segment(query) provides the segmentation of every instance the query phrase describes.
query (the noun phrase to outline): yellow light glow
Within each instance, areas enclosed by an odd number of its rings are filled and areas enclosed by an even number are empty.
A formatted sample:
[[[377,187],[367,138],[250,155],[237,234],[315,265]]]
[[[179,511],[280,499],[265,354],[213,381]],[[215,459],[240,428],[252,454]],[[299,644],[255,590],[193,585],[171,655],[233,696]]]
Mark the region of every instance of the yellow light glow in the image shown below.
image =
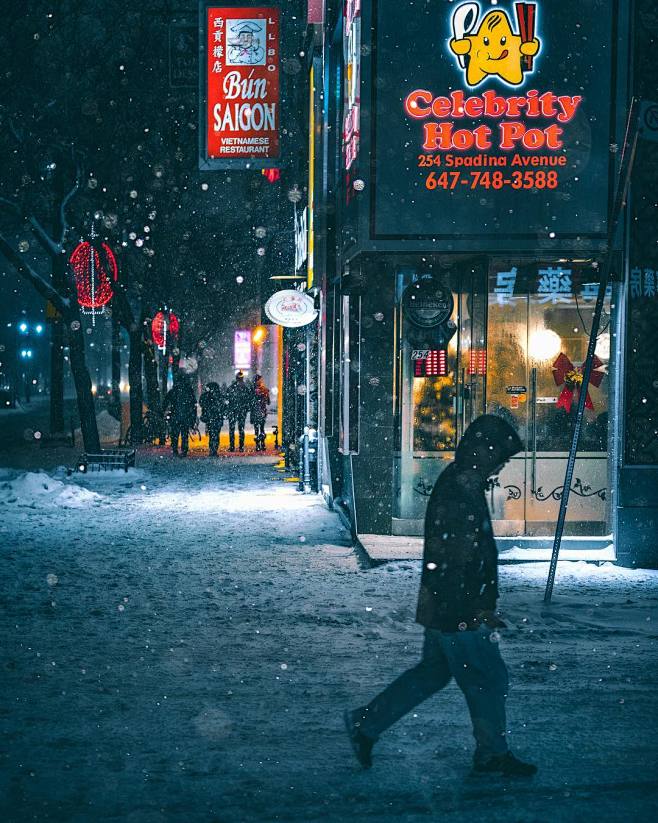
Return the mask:
[[[560,336],[554,331],[547,329],[540,329],[530,333],[528,344],[528,354],[531,359],[536,362],[540,362],[552,360],[560,353],[562,346],[562,342]]]
[[[260,345],[266,341],[267,335],[267,329],[263,326],[258,326],[253,329],[252,335],[252,340],[255,345]]]

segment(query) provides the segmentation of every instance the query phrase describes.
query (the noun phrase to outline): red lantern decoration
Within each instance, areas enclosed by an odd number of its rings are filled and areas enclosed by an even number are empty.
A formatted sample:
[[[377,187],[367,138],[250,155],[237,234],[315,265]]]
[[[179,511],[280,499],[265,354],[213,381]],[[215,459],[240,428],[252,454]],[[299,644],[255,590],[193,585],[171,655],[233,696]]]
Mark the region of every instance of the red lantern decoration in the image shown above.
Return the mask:
[[[163,352],[166,350],[168,339],[177,336],[179,332],[179,321],[175,314],[171,312],[158,311],[151,322],[152,339],[155,345]]]
[[[112,283],[117,281],[118,275],[118,269],[115,256],[107,244],[93,245],[88,240],[78,244],[71,256],[69,261],[74,273],[78,300],[83,312],[95,316],[110,301],[113,295]]]
[[[267,169],[263,169],[262,172],[263,176],[267,179],[269,183],[273,183],[281,179],[281,170],[278,168],[271,168]]]

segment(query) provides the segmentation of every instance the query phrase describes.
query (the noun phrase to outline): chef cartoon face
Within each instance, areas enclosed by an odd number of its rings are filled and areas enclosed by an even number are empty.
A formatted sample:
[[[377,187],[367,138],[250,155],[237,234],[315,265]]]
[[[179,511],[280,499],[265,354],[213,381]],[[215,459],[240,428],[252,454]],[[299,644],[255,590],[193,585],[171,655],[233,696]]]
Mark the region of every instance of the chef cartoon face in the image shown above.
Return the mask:
[[[227,65],[263,65],[265,61],[264,38],[266,25],[264,21],[237,20],[229,29],[229,38],[227,60]]]
[[[489,11],[478,24],[479,6],[475,3],[465,3],[457,7],[452,17],[453,38],[449,42],[450,49],[457,57],[460,65],[465,71],[466,82],[471,86],[476,86],[490,76],[497,76],[510,85],[520,85],[524,79],[524,73],[532,69],[532,58],[538,54],[541,43],[534,35],[535,3],[518,3],[517,7],[519,34],[515,33],[507,13],[500,9]]]

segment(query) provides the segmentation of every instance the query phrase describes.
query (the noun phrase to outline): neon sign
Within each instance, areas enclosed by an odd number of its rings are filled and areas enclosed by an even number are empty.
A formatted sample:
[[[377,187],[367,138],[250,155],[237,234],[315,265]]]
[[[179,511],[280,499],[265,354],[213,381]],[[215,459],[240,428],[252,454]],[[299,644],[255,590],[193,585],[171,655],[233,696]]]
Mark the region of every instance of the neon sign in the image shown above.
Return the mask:
[[[349,170],[356,159],[358,152],[360,137],[360,58],[361,36],[361,0],[345,0],[343,45],[345,70],[344,96],[343,143],[345,171]]]
[[[448,372],[447,361],[447,352],[444,350],[412,350],[412,358],[414,365],[414,377],[447,376]]]
[[[538,235],[548,240],[601,237],[605,233],[610,193],[610,146],[619,143],[615,105],[613,60],[624,48],[613,3],[580,3],[575,25],[560,4],[539,0],[484,0],[401,4],[395,0],[375,0],[371,27],[361,29],[365,55],[371,42],[377,58],[369,64],[373,90],[372,132],[360,134],[370,161],[372,235],[378,239],[448,237],[451,250],[472,248],[472,243],[502,245],[504,236],[519,236],[529,246]],[[584,36],[599,47],[582,52]]]
[[[489,89],[475,94],[459,89],[441,96],[425,88],[416,88],[407,94],[403,104],[406,115],[413,121],[423,121],[421,149],[423,153],[418,158],[418,167],[444,167],[451,169],[467,166],[520,167],[516,172],[481,172],[462,177],[459,172],[429,172],[424,183],[427,190],[472,188],[554,189],[559,187],[558,171],[522,172],[523,168],[538,166],[566,166],[568,161],[565,145],[565,126],[575,118],[584,99],[582,95],[561,94],[532,88],[521,94],[510,95]],[[478,3],[460,3],[451,16],[452,36],[447,45],[467,85],[472,88],[488,81],[502,83],[505,87],[522,85],[536,69],[535,58],[540,52],[543,42],[535,35],[537,27],[537,3],[515,3],[517,31],[504,9],[497,7],[480,17],[482,10]]]
[[[247,370],[251,369],[252,355],[251,334],[249,330],[236,330],[234,334],[234,368]]]
[[[561,124],[566,124],[572,120],[583,98],[579,95],[557,95],[551,92],[528,91],[525,96],[504,97],[493,91],[486,91],[480,96],[468,96],[461,90],[451,92],[450,97],[440,96],[435,97],[427,89],[416,89],[409,94],[404,102],[404,109],[408,116],[415,119],[435,118],[423,127],[424,136],[423,149],[427,151],[467,150],[471,149],[486,150],[493,148],[493,128],[484,124],[471,129],[456,127],[456,120],[484,118],[498,122],[498,148],[508,151],[521,147],[531,151],[546,149],[557,150],[563,147]],[[546,127],[529,127],[519,119],[524,115],[530,119],[542,118],[557,121]]]

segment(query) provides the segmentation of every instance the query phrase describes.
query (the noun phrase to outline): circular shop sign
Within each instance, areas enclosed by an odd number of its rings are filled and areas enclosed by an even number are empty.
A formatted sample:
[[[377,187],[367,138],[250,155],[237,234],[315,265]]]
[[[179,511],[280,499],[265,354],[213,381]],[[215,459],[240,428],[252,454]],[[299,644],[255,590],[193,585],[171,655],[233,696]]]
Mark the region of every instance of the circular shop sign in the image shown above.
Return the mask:
[[[308,295],[298,291],[290,289],[277,292],[269,298],[265,305],[265,313],[272,322],[278,325],[289,328],[302,327],[312,322],[318,316],[315,308],[313,298]]]
[[[454,300],[451,290],[431,278],[425,278],[411,284],[406,290],[403,297],[403,308],[406,315],[412,323],[423,328],[430,328],[443,324],[451,315],[454,308]]]

